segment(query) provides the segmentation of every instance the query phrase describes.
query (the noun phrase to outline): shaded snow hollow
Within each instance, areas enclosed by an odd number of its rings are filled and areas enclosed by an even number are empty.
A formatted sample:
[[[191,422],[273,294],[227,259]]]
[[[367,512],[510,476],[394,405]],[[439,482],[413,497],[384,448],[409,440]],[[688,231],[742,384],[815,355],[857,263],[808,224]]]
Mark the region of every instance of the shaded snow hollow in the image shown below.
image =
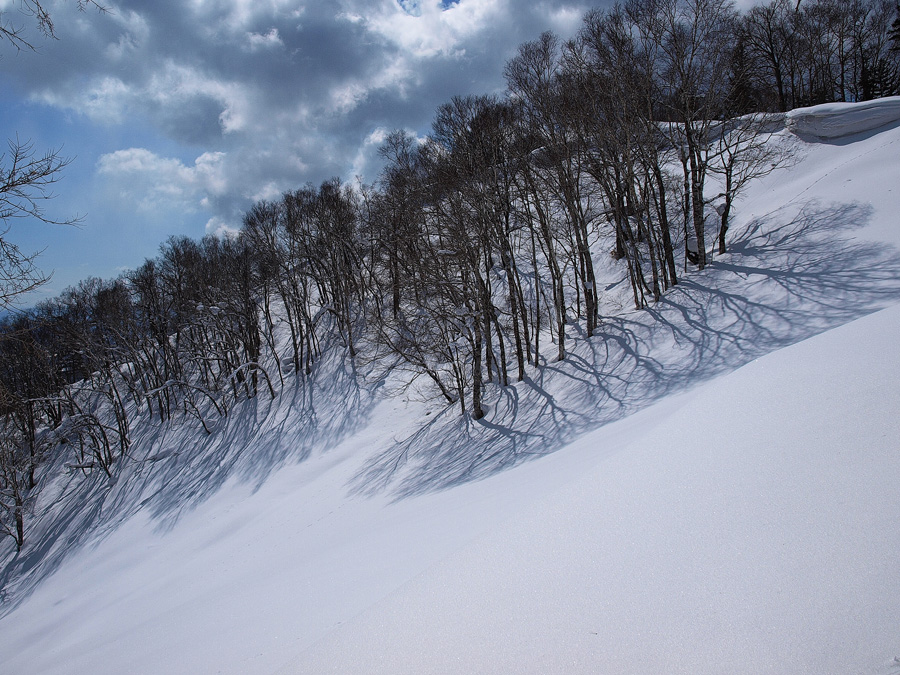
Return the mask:
[[[570,359],[531,372],[528,381],[491,393],[488,416],[478,424],[390,391],[390,382],[357,383],[348,364],[333,354],[308,384],[238,408],[215,438],[205,439],[191,426],[146,429],[134,452],[155,460],[137,465],[114,486],[84,487],[83,478],[47,490],[31,549],[2,559],[3,615],[0,619],[0,671],[12,673],[667,673],[900,674],[900,524],[900,352],[900,159],[900,98],[877,103],[877,129],[864,106],[823,106],[789,114],[787,127],[802,137],[798,163],[756,183],[738,205],[731,250],[645,312],[608,312],[598,338],[578,340]],[[612,304],[621,272],[604,261]]]

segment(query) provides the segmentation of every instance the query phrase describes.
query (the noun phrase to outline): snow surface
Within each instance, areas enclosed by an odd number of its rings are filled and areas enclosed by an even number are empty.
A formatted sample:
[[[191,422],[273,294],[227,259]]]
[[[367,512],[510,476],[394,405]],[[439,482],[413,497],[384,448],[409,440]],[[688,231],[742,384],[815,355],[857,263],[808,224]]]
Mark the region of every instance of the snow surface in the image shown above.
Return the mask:
[[[807,119],[828,118],[829,143],[812,142],[809,127],[799,130],[799,161],[759,182],[738,205],[731,250],[645,312],[620,312],[604,321],[599,337],[578,340],[570,359],[531,372],[529,380],[492,393],[487,418],[476,423],[400,392],[376,377],[359,385],[350,364],[333,354],[305,386],[236,407],[219,433],[206,439],[195,425],[147,429],[137,445],[148,459],[112,487],[73,474],[66,485],[51,485],[23,555],[0,557],[0,672],[7,673],[721,673],[900,674],[900,414],[900,220],[900,127],[882,122],[876,134],[838,105],[803,112]],[[618,276],[609,276],[608,302],[626,301]]]
[[[900,652],[898,627],[900,508],[897,396],[900,365],[896,352],[900,307],[894,307],[775,353],[690,393],[682,394],[586,436],[540,464],[547,474],[579,468],[579,476],[554,492],[528,504],[506,526],[480,536],[323,639],[280,672],[286,673],[575,672],[692,674],[733,672],[813,674],[869,672]]]
[[[844,138],[883,127],[889,124],[900,121],[900,97],[895,96],[859,103],[843,103],[839,102],[791,110],[786,115],[787,125],[795,134],[812,136],[821,139],[829,139]]]

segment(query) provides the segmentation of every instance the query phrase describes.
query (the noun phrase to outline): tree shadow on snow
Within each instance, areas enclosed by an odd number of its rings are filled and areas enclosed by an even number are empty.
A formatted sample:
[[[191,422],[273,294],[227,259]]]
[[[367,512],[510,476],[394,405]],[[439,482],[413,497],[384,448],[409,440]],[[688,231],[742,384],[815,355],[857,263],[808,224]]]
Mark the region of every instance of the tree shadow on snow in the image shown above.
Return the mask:
[[[556,450],[586,432],[640,410],[666,396],[735,369],[760,356],[900,301],[900,255],[891,247],[854,238],[854,231],[868,224],[872,208],[861,204],[809,204],[781,209],[733,230],[738,233],[727,255],[715,258],[704,272],[691,274],[650,309],[608,317],[590,340],[571,325],[570,351],[565,360],[530,369],[525,380],[506,387],[488,386],[486,417],[475,422],[452,405],[425,420],[412,434],[373,454],[349,486],[355,494],[385,493],[400,499],[480,479]],[[117,483],[62,469],[63,458],[41,475],[42,510],[30,519],[27,545],[20,555],[9,555],[0,573],[0,616],[7,614],[76,549],[114,531],[122,522],[142,511],[163,531],[231,480],[239,480],[255,491],[280,467],[329,449],[364,426],[378,397],[380,384],[366,384],[341,349],[325,353],[310,377],[286,375],[286,386],[274,401],[266,393],[234,405],[208,437],[193,419],[134,423],[134,448],[141,448],[141,455],[122,462]],[[185,438],[195,441],[188,451]]]
[[[217,492],[229,480],[241,480],[255,492],[275,470],[287,464],[301,462],[315,452],[325,452],[365,424],[378,395],[379,384],[367,385],[344,350],[338,348],[325,352],[309,376],[286,375],[282,392],[273,400],[263,386],[257,397],[234,404],[225,418],[218,418],[214,411],[207,411],[207,422],[216,425],[208,436],[195,418],[177,416],[168,422],[148,421],[145,415],[134,425],[133,448],[139,448],[142,456],[127,458],[117,469],[115,483],[97,474],[86,476],[64,468],[66,457],[44,469],[40,511],[29,520],[26,545],[20,554],[9,557],[0,572],[0,618],[11,611],[76,550],[111,533],[122,523],[142,510],[162,531],[172,528],[180,517]]]
[[[593,338],[578,336],[567,359],[532,370],[524,382],[489,390],[487,415],[477,422],[449,408],[420,427],[413,434],[372,457],[355,477],[350,490],[364,494],[387,491],[399,499],[489,476],[525,460],[550,453],[583,433],[627,416],[669,395],[733,370],[761,356],[900,301],[900,256],[893,247],[854,238],[853,231],[866,225],[873,214],[870,206],[857,203],[829,205],[810,203],[801,208],[788,206],[744,225],[725,256],[717,256],[704,272],[690,275],[651,308],[605,319]]]

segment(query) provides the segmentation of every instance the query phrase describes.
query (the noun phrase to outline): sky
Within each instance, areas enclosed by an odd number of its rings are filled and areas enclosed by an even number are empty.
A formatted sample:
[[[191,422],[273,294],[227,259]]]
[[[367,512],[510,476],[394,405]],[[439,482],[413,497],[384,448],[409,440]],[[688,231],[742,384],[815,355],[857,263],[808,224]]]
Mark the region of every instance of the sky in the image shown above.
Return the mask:
[[[378,172],[377,148],[389,130],[404,128],[422,136],[428,132],[436,108],[453,96],[503,91],[503,66],[521,44],[548,30],[571,37],[591,3],[572,0],[338,0],[331,2],[292,0],[111,0],[103,2],[108,12],[78,12],[74,0],[51,0],[46,4],[52,13],[58,39],[38,36],[32,17],[22,14],[18,0],[0,0],[0,19],[24,28],[37,50],[18,50],[0,43],[0,129],[7,139],[31,140],[39,151],[54,149],[72,160],[45,211],[53,219],[82,218],[79,227],[51,226],[23,219],[12,222],[8,238],[26,252],[42,251],[37,265],[54,276],[38,293],[25,298],[26,303],[53,296],[90,275],[109,279],[157,254],[160,244],[174,234],[195,238],[239,227],[243,213],[253,202],[332,177],[373,182]]]

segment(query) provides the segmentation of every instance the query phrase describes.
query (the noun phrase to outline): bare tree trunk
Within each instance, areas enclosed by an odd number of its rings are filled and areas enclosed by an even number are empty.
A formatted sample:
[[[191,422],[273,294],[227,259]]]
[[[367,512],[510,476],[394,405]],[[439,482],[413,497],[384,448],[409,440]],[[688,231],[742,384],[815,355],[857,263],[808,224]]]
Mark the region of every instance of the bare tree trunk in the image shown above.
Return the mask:
[[[482,392],[483,388],[482,371],[482,347],[483,349],[482,330],[480,324],[477,318],[473,321],[474,339],[472,377],[472,418],[476,420],[484,417],[484,412],[482,406]]]
[[[663,177],[661,169],[657,163],[654,163],[653,169],[658,191],[657,207],[659,211],[660,221],[660,229],[662,237],[665,265],[668,270],[669,281],[672,286],[677,285],[677,270],[675,262],[666,202],[666,191]]]

